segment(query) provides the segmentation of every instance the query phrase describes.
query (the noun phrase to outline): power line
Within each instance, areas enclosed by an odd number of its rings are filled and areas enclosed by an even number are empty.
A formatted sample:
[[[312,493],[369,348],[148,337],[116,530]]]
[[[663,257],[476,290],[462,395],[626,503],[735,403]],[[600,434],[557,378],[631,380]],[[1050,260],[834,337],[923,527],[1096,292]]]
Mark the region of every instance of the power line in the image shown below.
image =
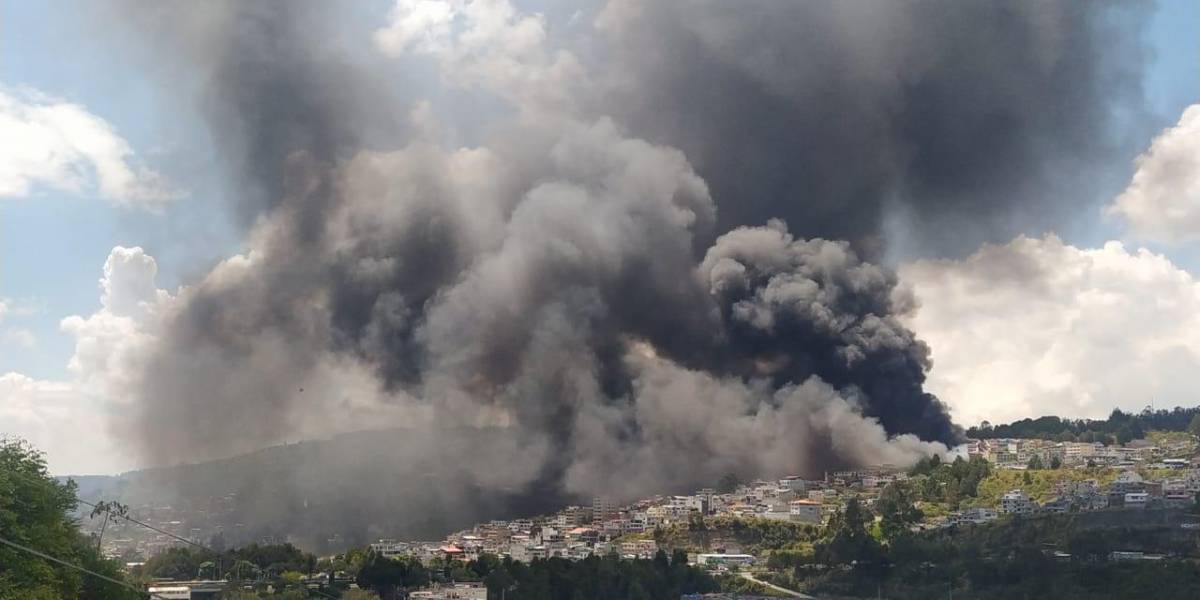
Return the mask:
[[[143,522],[120,512],[114,512],[106,506],[102,507],[97,504],[75,497],[78,502],[94,508],[98,508],[110,516],[122,518],[135,524],[212,553],[216,555],[218,559],[226,553],[219,552],[207,546],[154,526]],[[13,470],[5,473],[19,475],[27,478],[26,480],[31,482],[48,483],[45,479],[38,478],[26,473]],[[338,600],[337,596],[330,595],[319,590],[308,589],[308,591],[323,597]],[[137,591],[139,591],[125,583],[110,579],[102,575],[97,574],[97,576]],[[56,562],[61,562],[52,557],[44,556],[43,557]],[[32,552],[37,553],[37,550],[22,548]],[[7,542],[15,546],[15,543]],[[75,566],[69,564],[66,566]]]
[[[77,570],[95,577],[120,586],[135,592],[140,595],[145,595],[152,598],[158,598],[166,600],[163,596],[140,589],[127,582],[106,576],[76,564],[60,559],[37,550],[6,539],[0,536],[0,542],[17,549],[21,550],[66,567]]]
[[[96,504],[82,499],[77,498],[77,501],[93,508],[101,508],[102,511],[113,517],[122,518],[133,523],[180,541],[208,551],[218,555],[223,554],[204,545],[189,539],[140,521],[134,518],[119,512],[113,512],[112,509],[100,507]]]
[[[183,542],[215,554],[219,559],[226,552],[219,552],[207,546],[156,527],[142,522],[120,512],[113,512],[112,509],[105,507],[99,507],[104,512],[111,516],[123,518],[131,522]],[[339,597],[327,594],[318,590],[307,590],[323,597],[330,598],[336,600]],[[94,508],[98,507],[98,505],[82,499],[77,499],[78,501]]]

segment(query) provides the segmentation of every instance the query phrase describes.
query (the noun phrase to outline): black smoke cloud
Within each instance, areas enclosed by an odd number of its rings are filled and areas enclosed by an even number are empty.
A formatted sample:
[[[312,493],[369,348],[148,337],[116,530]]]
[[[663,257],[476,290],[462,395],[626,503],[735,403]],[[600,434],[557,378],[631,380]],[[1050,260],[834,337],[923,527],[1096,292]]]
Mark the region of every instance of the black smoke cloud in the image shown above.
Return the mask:
[[[646,139],[669,143],[683,150],[720,199],[722,228],[783,218],[797,235],[849,239],[874,254],[885,241],[881,231],[891,211],[901,211],[926,251],[972,251],[985,236],[1009,239],[1016,232],[1069,223],[1094,188],[1090,185],[1119,148],[1113,120],[1135,112],[1140,103],[1140,67],[1145,54],[1138,40],[1147,4],[1103,2],[904,1],[867,3],[745,1],[653,2],[614,0],[600,16],[619,68],[613,69],[611,106]]]
[[[959,439],[942,402],[922,390],[929,349],[896,320],[913,305],[890,272],[859,257],[880,234],[883,206],[894,193],[921,211],[994,214],[1016,204],[1023,185],[1045,185],[1047,161],[1083,160],[1086,119],[1105,120],[1107,82],[1124,68],[1099,47],[1102,6],[1047,3],[1036,13],[999,3],[899,3],[859,15],[848,5],[749,5],[612,2],[598,21],[616,43],[607,62],[595,56],[570,110],[529,105],[489,131],[479,147],[451,149],[394,120],[394,101],[351,59],[312,40],[332,27],[320,3],[175,5],[147,22],[156,35],[182,39],[172,59],[204,72],[203,104],[217,144],[224,144],[248,195],[235,210],[251,222],[246,252],[231,258],[179,293],[161,324],[133,390],[136,437],[149,460],[161,463],[217,457],[321,432],[400,424],[464,473],[428,490],[446,497],[470,489],[535,490],[542,501],[601,493],[622,497],[707,484],[728,471],[750,477],[877,462],[904,463]]]

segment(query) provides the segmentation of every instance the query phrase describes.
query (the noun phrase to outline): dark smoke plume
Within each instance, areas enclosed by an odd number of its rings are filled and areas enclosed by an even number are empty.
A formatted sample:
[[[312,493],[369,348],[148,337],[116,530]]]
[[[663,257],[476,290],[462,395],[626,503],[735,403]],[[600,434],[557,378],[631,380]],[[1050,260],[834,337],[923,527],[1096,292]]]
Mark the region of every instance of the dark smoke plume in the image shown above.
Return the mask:
[[[1015,232],[1067,223],[1085,201],[1104,161],[1118,149],[1113,120],[1139,103],[1144,3],[1050,1],[1040,2],[902,0],[882,3],[745,1],[653,2],[613,0],[600,18],[615,55],[614,96],[607,104],[648,139],[669,143],[683,150],[720,200],[722,228],[781,217],[797,235],[849,239],[876,252],[889,211],[902,211],[924,247],[961,252],[975,249],[983,235],[1010,239]]]
[[[1000,214],[1031,190],[1055,189],[1051,168],[1090,157],[1087,123],[1104,121],[1128,66],[1105,49],[1106,8],[1095,4],[1041,3],[1036,11],[1000,2],[891,2],[871,11],[848,4],[670,3],[615,0],[598,19],[613,48],[584,68],[570,54],[543,49],[535,21],[502,13],[503,51],[426,49],[455,71],[516,108],[474,148],[447,149],[426,132],[395,123],[393,102],[353,60],[313,38],[330,28],[321,3],[172,5],[147,23],[160,35],[180,37],[175,58],[203,72],[205,114],[248,189],[238,214],[254,217],[246,252],[220,264],[177,296],[136,385],[137,433],[148,458],[163,463],[223,456],[295,437],[394,424],[437,446],[437,456],[462,473],[427,487],[444,496],[483,489],[536,490],[540,500],[603,493],[623,498],[707,484],[729,471],[750,477],[877,462],[906,463],[960,437],[941,402],[923,390],[929,350],[896,320],[913,305],[889,271],[859,258],[874,253],[888,199],[897,198],[918,214]],[[514,65],[535,73],[513,82]],[[378,130],[397,136],[381,144]]]

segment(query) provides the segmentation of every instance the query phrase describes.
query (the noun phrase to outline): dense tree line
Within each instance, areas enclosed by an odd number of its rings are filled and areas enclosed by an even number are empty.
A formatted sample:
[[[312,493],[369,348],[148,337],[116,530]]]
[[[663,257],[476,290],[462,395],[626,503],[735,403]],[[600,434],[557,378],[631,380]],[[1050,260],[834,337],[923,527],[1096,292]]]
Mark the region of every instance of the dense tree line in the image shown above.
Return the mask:
[[[0,438],[0,537],[117,580],[122,578],[117,563],[100,557],[95,541],[81,533],[71,516],[77,505],[76,488],[73,482],[61,483],[49,476],[43,456],[25,442]],[[61,599],[110,600],[136,599],[140,596],[134,591],[0,543],[0,600],[57,600]]]
[[[712,592],[718,589],[718,583],[702,570],[688,565],[686,553],[679,551],[670,556],[660,550],[652,560],[625,560],[613,555],[602,557],[594,556],[576,561],[557,558],[539,559],[526,563],[485,555],[474,561],[452,565],[425,567],[418,561],[406,558],[392,559],[369,553],[357,577],[358,586],[376,591],[383,600],[395,600],[409,591],[446,577],[446,568],[460,570],[458,581],[467,580],[482,581],[488,589],[489,598],[508,600],[625,600],[678,599],[682,594]]]
[[[1099,442],[1107,444],[1123,443],[1144,437],[1147,431],[1185,431],[1200,435],[1200,407],[1185,408],[1177,406],[1173,409],[1144,410],[1139,413],[1128,413],[1115,408],[1108,418],[1102,420],[1082,419],[1065,419],[1055,416],[1046,416],[1035,419],[1026,418],[1009,424],[993,425],[986,422],[967,430],[968,437],[979,439],[998,438],[1032,438],[1059,441]]]
[[[773,561],[775,582],[783,586],[839,596],[884,596],[901,599],[955,596],[983,599],[1034,598],[1115,598],[1132,599],[1193,598],[1200,587],[1200,569],[1194,560],[1200,557],[1200,540],[1169,521],[1144,527],[1095,528],[1082,525],[1077,516],[1061,515],[1004,521],[989,525],[931,532],[913,532],[908,526],[916,516],[908,510],[910,499],[902,485],[881,495],[876,507],[881,516],[879,536],[872,535],[871,519],[854,498],[830,522],[814,554],[795,558],[789,562]],[[1113,550],[1138,550],[1169,555],[1167,561],[1114,562],[1108,558]]]
[[[314,572],[317,560],[315,556],[304,552],[290,544],[268,545],[253,544],[219,553],[203,548],[188,546],[167,549],[149,559],[135,574],[148,579],[190,579],[200,577],[217,579],[250,580],[277,578],[288,572],[307,574]]]
[[[991,464],[981,457],[974,457],[969,460],[958,457],[953,461],[948,463],[943,462],[939,456],[935,455],[920,460],[910,471],[911,480],[909,485],[915,500],[944,503],[948,504],[951,509],[957,509],[962,500],[977,497],[979,484],[991,474]]]

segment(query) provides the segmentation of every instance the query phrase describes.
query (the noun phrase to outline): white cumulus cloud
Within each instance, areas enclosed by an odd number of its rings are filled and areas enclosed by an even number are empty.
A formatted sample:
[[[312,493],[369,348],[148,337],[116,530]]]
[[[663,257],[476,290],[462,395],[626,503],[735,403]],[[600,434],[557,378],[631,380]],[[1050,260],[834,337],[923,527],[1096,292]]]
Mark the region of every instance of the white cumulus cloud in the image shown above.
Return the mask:
[[[965,260],[923,260],[901,267],[901,280],[912,289],[920,305],[909,324],[932,348],[933,365],[927,387],[948,403],[958,421],[971,426],[985,419],[997,422],[1050,414],[1075,417],[1103,417],[1115,407],[1137,411],[1152,402],[1159,407],[1196,405],[1193,378],[1200,370],[1200,283],[1165,257],[1142,249],[1132,252],[1119,242],[1109,242],[1100,248],[1084,249],[1069,245],[1054,236],[1039,238],[1020,237],[1005,245],[986,245]]]
[[[397,0],[390,12],[388,26],[375,31],[374,40],[378,48],[385,53],[392,56],[398,56],[411,49],[415,49],[422,52],[433,52],[443,48],[458,9],[457,3],[440,0]]]
[[[24,438],[45,453],[52,472],[58,474],[110,473],[134,466],[115,439],[123,426],[129,390],[139,376],[147,353],[155,339],[162,313],[168,309],[174,296],[155,287],[156,261],[139,247],[127,248],[118,246],[108,255],[99,284],[101,308],[89,316],[69,316],[61,321],[61,329],[75,338],[75,349],[68,366],[72,378],[64,381],[40,380],[13,371],[0,376],[0,435]]]
[[[1200,240],[1200,103],[1186,108],[1177,125],[1163,131],[1152,143],[1149,149],[1136,159],[1136,171],[1129,185],[1107,209],[1108,214],[1120,216],[1131,226],[1134,233],[1141,239],[1171,243],[1189,242]]]
[[[374,40],[377,48],[386,55],[396,57],[409,53],[425,55],[435,58],[444,79],[456,86],[485,90],[509,101],[520,110],[569,110],[574,103],[574,96],[585,83],[582,66],[572,53],[547,47],[547,20],[539,13],[522,13],[508,0],[395,0],[387,25],[375,31]]]
[[[68,367],[79,384],[116,402],[127,396],[156,337],[162,313],[168,308],[173,296],[155,285],[157,262],[140,247],[127,248],[118,246],[112,250],[104,265],[104,276],[100,281],[101,309],[87,317],[73,315],[62,320],[61,329],[75,337],[75,350]]]
[[[128,460],[108,433],[107,424],[109,416],[102,400],[83,392],[73,382],[39,380],[14,372],[0,374],[0,436],[25,439],[45,453],[50,471],[55,474],[84,474],[111,473],[129,468]]]
[[[9,344],[25,348],[31,348],[37,345],[37,337],[32,331],[26,328],[9,328],[0,333],[0,343]]]
[[[38,92],[25,90],[17,91],[0,88],[0,191],[0,197],[24,197],[43,187],[79,193],[94,193],[115,204],[156,208],[180,194],[161,174],[140,163],[127,141],[116,133],[110,124],[81,105],[52,98]]]

